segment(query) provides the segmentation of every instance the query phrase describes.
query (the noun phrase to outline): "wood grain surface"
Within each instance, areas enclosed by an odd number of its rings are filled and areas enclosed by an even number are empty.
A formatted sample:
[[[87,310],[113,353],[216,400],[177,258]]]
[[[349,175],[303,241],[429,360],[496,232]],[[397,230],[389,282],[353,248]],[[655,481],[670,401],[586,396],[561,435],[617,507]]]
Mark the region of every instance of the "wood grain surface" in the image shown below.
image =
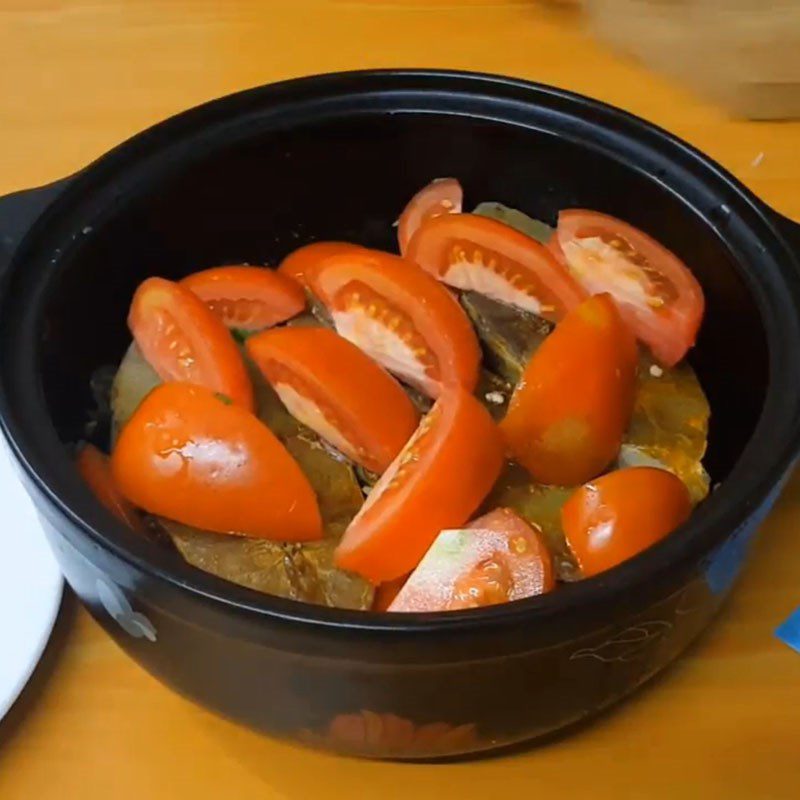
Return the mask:
[[[66,599],[53,641],[31,685],[0,727],[0,799],[5,800],[229,798],[262,800],[527,797],[610,798],[793,798],[800,796],[800,656],[774,638],[773,629],[800,601],[800,478],[796,476],[761,531],[752,564],[716,625],[678,665],[630,702],[568,738],[490,760],[429,766],[369,763],[326,756],[263,738],[215,717],[166,690],[123,655],[70,597]],[[496,0],[361,0],[0,0],[0,193],[44,183],[75,171],[127,136],[181,109],[229,92],[286,77],[338,69],[385,66],[453,67],[499,72],[563,86],[608,101],[650,119],[704,149],[781,212],[800,219],[800,123],[751,123],[733,120],[688,91],[613,55],[586,35],[574,13],[554,5]]]

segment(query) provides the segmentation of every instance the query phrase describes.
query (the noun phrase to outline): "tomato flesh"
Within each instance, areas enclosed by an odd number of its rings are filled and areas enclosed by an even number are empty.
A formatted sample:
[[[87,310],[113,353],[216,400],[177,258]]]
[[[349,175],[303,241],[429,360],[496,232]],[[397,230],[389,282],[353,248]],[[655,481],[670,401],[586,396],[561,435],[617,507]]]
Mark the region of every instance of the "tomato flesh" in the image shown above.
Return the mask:
[[[265,331],[247,340],[247,350],[291,414],[353,460],[374,472],[381,473],[386,469],[415,431],[420,417],[409,397],[392,377],[355,345],[329,329],[297,327]]]
[[[361,281],[351,281],[344,286],[335,298],[332,314],[336,325],[342,336],[357,343],[386,367],[420,389],[432,394],[441,382],[441,370],[438,356],[419,331],[411,317],[395,304]]]
[[[435,179],[414,195],[401,214],[398,225],[398,243],[401,255],[406,255],[410,241],[422,223],[431,218],[447,214],[457,214],[461,212],[463,203],[463,191],[459,182],[452,178]]]
[[[503,603],[548,592],[554,588],[555,580],[552,559],[539,530],[534,528],[508,508],[499,508],[469,524],[465,529],[442,531],[390,606],[388,611],[421,612],[475,608]]]
[[[476,385],[480,360],[480,351],[476,335],[465,313],[453,296],[439,283],[413,263],[389,254],[363,249],[357,258],[350,254],[330,257],[324,264],[314,280],[312,289],[328,307],[338,332],[363,350],[384,367],[431,397],[437,397],[445,385],[458,384],[471,391]]]
[[[509,403],[509,410],[501,425],[513,457],[540,483],[570,486],[582,483],[600,473],[616,457],[633,409],[637,355],[635,341],[609,295],[598,295],[588,299],[569,314],[544,341],[531,358]]]
[[[254,404],[252,387],[245,365],[233,339],[221,320],[194,294],[182,285],[155,276],[144,281],[135,292],[129,312],[128,323],[136,343],[147,361],[163,380],[186,382],[202,386],[224,395],[237,404],[251,410]]]
[[[457,214],[430,219],[423,223],[413,238],[408,249],[408,257],[445,283],[461,290],[478,292],[498,301],[515,306],[555,322],[584,299],[586,293],[545,246],[502,222],[479,215]]]
[[[322,538],[322,525],[317,500],[309,482],[285,448],[262,422],[240,406],[227,404],[203,387],[179,383],[164,383],[148,394],[123,428],[111,457],[112,475],[122,494],[133,504],[159,516],[213,532],[267,538],[282,541],[306,541]]]
[[[302,312],[307,302],[301,284],[286,275],[265,267],[239,266],[223,266],[209,269],[195,273],[182,280],[181,284],[205,302],[227,327],[250,331],[263,329],[285,321]]]
[[[553,252],[560,253],[563,261],[578,281],[592,294],[607,292],[611,294],[626,322],[661,362],[671,367],[682,359],[695,341],[704,311],[704,296],[698,281],[679,258],[645,233],[614,217],[586,210],[567,210],[560,213]]]
[[[355,572],[376,584],[395,579],[413,571],[441,529],[462,525],[478,506],[496,481],[503,464],[502,439],[488,412],[473,396],[454,385],[446,389],[423,420],[411,439],[372,489],[363,507],[350,524],[336,552],[336,565]]]
[[[691,512],[691,502],[688,491],[682,481],[668,471],[647,467],[633,467],[611,472],[581,487],[568,499],[561,512],[562,523],[567,542],[585,577],[592,576],[611,568],[634,556],[662,539],[685,521]]]

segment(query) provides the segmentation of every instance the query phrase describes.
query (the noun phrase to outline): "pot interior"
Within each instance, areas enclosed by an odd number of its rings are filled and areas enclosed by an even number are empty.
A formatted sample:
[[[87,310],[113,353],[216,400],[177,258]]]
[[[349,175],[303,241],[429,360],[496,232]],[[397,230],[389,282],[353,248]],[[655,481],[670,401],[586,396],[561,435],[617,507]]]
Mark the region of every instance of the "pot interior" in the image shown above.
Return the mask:
[[[208,266],[229,263],[274,264],[298,246],[315,240],[338,239],[389,250],[396,249],[394,221],[411,194],[434,177],[454,176],[462,180],[468,209],[483,200],[498,200],[554,225],[559,208],[584,207],[610,213],[642,228],[676,252],[701,279],[708,306],[699,341],[690,356],[713,408],[707,467],[715,483],[724,480],[752,434],[762,408],[767,382],[768,352],[760,313],[729,245],[699,211],[667,185],[668,176],[647,174],[635,163],[556,132],[458,115],[424,113],[395,115],[376,113],[327,118],[280,129],[255,130],[229,141],[221,139],[171,160],[167,167],[148,172],[103,207],[72,236],[59,261],[47,293],[40,364],[45,398],[59,435],[66,443],[81,438],[91,405],[90,376],[99,365],[117,363],[130,339],[125,320],[132,292],[144,277],[155,275],[176,279]]]

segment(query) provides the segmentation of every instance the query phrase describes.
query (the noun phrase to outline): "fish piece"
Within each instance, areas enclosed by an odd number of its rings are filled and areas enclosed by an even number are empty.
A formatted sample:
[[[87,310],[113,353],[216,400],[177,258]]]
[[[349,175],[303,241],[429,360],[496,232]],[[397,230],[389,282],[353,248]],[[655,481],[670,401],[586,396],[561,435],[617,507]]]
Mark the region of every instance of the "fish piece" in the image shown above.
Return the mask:
[[[500,421],[506,413],[509,400],[513,391],[513,386],[507,381],[487,369],[482,369],[479,375],[479,381],[474,394],[487,409],[496,421]]]
[[[310,315],[317,320],[317,323],[323,327],[335,329],[334,321],[327,307],[310,289],[306,288],[307,305],[310,310]]]
[[[707,446],[710,407],[698,378],[691,366],[685,362],[669,368],[658,365],[649,354],[642,354],[638,368],[634,410],[618,459],[618,466],[657,466],[671,471],[685,483],[695,505],[708,495],[711,479],[701,463]]]
[[[285,327],[326,327],[320,320],[319,318],[309,313],[303,313],[286,322]]]
[[[293,597],[293,588],[283,562],[285,557],[284,545],[276,541],[216,534],[162,518],[154,518],[186,561],[195,567],[243,586],[267,593],[285,597]]]
[[[337,540],[327,539],[312,545],[290,545],[272,541],[230,536],[222,536],[159,518],[160,524],[184,559],[193,566],[235,583],[264,593],[327,606],[354,609],[368,609],[372,604],[373,589],[365,580],[333,567],[333,554]]]
[[[547,244],[555,232],[554,228],[541,221],[531,217],[520,211],[495,201],[485,201],[476,206],[472,213],[478,215],[497,220],[513,228],[522,233],[535,239],[543,244]]]
[[[518,381],[531,356],[552,330],[553,325],[542,318],[518,308],[501,303],[476,292],[464,292],[460,299],[478,334],[488,368],[514,386]]]

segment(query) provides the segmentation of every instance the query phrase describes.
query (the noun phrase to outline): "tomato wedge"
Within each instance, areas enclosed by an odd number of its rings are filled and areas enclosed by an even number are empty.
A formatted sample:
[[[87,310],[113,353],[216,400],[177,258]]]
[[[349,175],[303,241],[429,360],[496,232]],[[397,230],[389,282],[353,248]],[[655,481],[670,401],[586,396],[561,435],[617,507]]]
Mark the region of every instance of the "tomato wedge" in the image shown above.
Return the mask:
[[[508,413],[500,424],[513,457],[540,483],[569,486],[582,483],[598,474],[616,457],[633,408],[637,356],[635,340],[609,295],[597,295],[586,300],[569,314],[542,343],[529,362],[510,400]]]
[[[471,391],[476,385],[480,360],[480,350],[476,335],[465,312],[447,289],[414,264],[399,257],[373,250],[362,250],[332,257],[325,261],[310,287],[328,308],[338,332],[359,347],[388,370],[431,397],[437,397],[445,385],[458,384]]]
[[[545,593],[555,588],[555,576],[551,556],[540,533],[510,509],[499,508],[472,522],[465,529],[442,531],[387,610],[394,612],[425,612],[474,608],[503,603]]]
[[[585,298],[586,293],[565,268],[546,247],[534,239],[497,220],[473,214],[453,214],[429,219],[420,226],[408,247],[408,258],[445,283],[459,289],[476,291],[504,303],[518,307],[553,321],[558,321]]]
[[[184,286],[161,278],[153,277],[144,281],[135,292],[128,317],[128,325],[143,356],[163,380],[186,382],[204,386],[229,398],[235,403],[251,410],[253,406],[253,390],[245,365],[234,341],[222,322],[200,299]]]
[[[568,543],[585,577],[592,576],[611,568],[634,556],[662,539],[685,521],[691,513],[691,500],[687,489],[681,480],[668,471],[647,467],[633,467],[609,473],[580,488],[568,499],[561,512],[562,526]]]
[[[502,439],[487,410],[471,395],[459,387],[453,386],[446,389],[423,420],[414,435],[371,491],[364,505],[348,527],[335,553],[336,565],[362,575],[375,584],[395,579],[413,571],[442,528],[462,526],[488,493],[495,482],[503,465]]]
[[[166,383],[154,389],[142,402],[121,432],[111,459],[113,477],[122,494],[138,507],[179,522],[223,534],[230,533],[282,541],[304,541],[322,538],[322,524],[316,496],[301,469],[270,430],[252,414],[237,405],[229,405],[204,387],[178,383]]]
[[[76,458],[76,465],[79,472],[99,502],[109,511],[131,528],[140,532],[145,530],[144,522],[130,502],[121,494],[114,481],[111,471],[109,457],[93,445],[85,444],[80,449]]]
[[[306,304],[306,297],[301,285],[286,275],[265,267],[241,266],[224,266],[207,269],[193,274],[182,280],[181,284],[201,299],[230,328],[252,331],[270,327],[287,320],[302,312]]]
[[[458,214],[462,211],[463,197],[463,190],[459,182],[452,178],[441,178],[433,181],[416,193],[406,206],[399,219],[398,228],[398,242],[401,255],[406,255],[409,244],[414,234],[424,221],[433,217],[449,214]]]
[[[330,257],[364,249],[357,245],[349,243],[334,241],[323,241],[309,244],[301,247],[286,256],[279,266],[278,272],[293,279],[308,288],[325,260]]]
[[[413,434],[419,421],[419,414],[406,393],[387,372],[356,346],[329,329],[308,327],[268,330],[248,339],[246,345],[248,352],[292,415],[350,458],[373,472],[383,473]]]
[[[564,262],[577,280],[592,294],[607,292],[615,299],[625,320],[639,339],[648,345],[657,359],[671,367],[682,359],[695,341],[704,313],[704,298],[701,286],[686,265],[675,255],[645,233],[618,219],[601,213],[580,209],[573,209],[560,212],[553,251],[562,255]]]

